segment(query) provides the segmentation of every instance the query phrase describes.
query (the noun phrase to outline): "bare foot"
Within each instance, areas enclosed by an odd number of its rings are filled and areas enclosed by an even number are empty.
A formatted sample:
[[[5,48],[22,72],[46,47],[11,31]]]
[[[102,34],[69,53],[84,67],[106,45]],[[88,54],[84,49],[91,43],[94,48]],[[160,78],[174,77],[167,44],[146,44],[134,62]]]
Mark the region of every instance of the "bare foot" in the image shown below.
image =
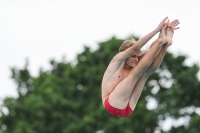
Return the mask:
[[[165,25],[162,29],[162,30],[159,35],[159,41],[163,44],[167,44],[168,43],[167,30],[167,24],[165,24]]]
[[[166,32],[167,41],[168,45],[171,45],[172,44],[172,40],[174,33],[174,31],[172,27],[168,26]]]

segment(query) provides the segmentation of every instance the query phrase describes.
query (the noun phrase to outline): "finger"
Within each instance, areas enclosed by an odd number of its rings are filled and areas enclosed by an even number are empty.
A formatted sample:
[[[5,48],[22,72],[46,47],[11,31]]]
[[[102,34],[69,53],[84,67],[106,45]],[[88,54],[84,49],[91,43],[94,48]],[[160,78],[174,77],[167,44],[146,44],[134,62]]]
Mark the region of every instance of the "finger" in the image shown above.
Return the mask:
[[[180,20],[176,19],[171,22],[174,23]]]
[[[176,26],[180,24],[181,23],[179,22],[174,25]]]
[[[171,24],[173,25],[179,21],[177,18],[176,20],[172,21]]]
[[[162,20],[165,20],[165,22],[168,18],[168,16],[167,16]]]
[[[171,24],[169,25],[173,25],[175,22],[175,21],[173,21],[169,23]]]
[[[170,23],[172,22],[168,23],[168,27],[173,27],[172,23]]]
[[[178,19],[177,21],[175,21],[171,24],[174,24],[179,23]]]
[[[166,26],[168,26],[168,23],[165,23],[163,26],[163,28]]]
[[[169,23],[173,23],[177,21],[175,20],[172,21],[172,22]]]
[[[166,17],[162,20],[162,23],[165,23],[168,18],[168,16]]]
[[[163,27],[164,31],[168,26],[168,24],[165,24]]]
[[[175,22],[177,23],[173,23],[172,26],[175,27],[181,23],[179,22]]]
[[[170,28],[174,30],[174,29],[177,27],[169,26],[166,28]]]
[[[180,27],[176,27],[176,28],[173,29],[175,30],[180,29]]]
[[[179,25],[181,23],[179,22],[175,23],[177,24],[172,25],[172,27],[175,27]]]

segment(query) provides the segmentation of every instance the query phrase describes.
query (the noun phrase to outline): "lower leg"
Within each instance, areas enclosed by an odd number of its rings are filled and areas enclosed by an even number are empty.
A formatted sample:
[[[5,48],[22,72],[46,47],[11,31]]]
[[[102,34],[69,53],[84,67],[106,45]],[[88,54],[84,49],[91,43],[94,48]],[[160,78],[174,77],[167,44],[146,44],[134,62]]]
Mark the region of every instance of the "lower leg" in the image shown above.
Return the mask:
[[[147,70],[145,72],[146,76],[150,76],[151,74],[157,70],[163,60],[165,54],[168,47],[172,44],[172,40],[174,32],[172,28],[170,27],[168,27],[167,30],[166,36],[167,40],[167,44],[163,45],[159,52],[157,54],[154,60]]]
[[[159,41],[159,37],[157,40],[155,40],[151,46],[151,47],[145,54],[141,59],[138,64],[133,70],[131,75],[134,75],[140,77],[142,73],[143,73],[147,70],[154,60],[155,57],[158,52],[161,48],[163,44],[163,42]]]
[[[154,68],[150,66],[152,66],[152,61],[154,65],[154,62],[156,61],[157,62],[155,64],[159,64],[159,59],[161,60],[160,56],[158,56],[158,55],[166,52],[162,52],[166,50],[166,48],[164,44],[162,47],[161,43],[159,44],[155,44],[158,43],[158,40],[151,45],[151,47],[145,55],[141,60],[139,63],[133,71],[134,72],[136,72],[132,74],[135,76],[136,73],[141,73],[142,74],[137,76],[140,76],[135,85],[131,93],[129,100],[129,104],[132,110],[134,110],[139,99],[142,92],[144,86],[148,78],[147,73],[146,75],[146,70],[148,70],[148,68]],[[155,57],[157,59],[155,61]],[[164,53],[163,56],[162,58],[164,57]],[[138,66],[138,70],[137,68]]]
[[[158,39],[156,39],[150,47],[150,49],[145,54],[139,62],[137,66],[135,67],[133,71],[133,75],[139,76],[147,70],[152,63],[156,55],[160,49],[164,44],[168,43],[169,40],[171,40],[167,38],[167,34],[165,33],[168,33],[169,36],[173,36],[167,32],[168,29],[167,30],[167,25],[165,25],[159,35]]]
[[[161,49],[160,49],[151,65],[149,67],[141,76],[138,80],[131,94],[129,103],[132,110],[134,110],[138,101],[140,97],[144,86],[149,76],[155,72],[160,65],[163,59],[166,52],[167,46],[168,48],[167,44],[165,45],[163,45]]]
[[[143,73],[148,77],[156,71],[162,62],[168,46],[167,44],[165,45],[163,45],[159,52],[157,54],[155,58],[154,59],[154,60],[147,70]]]
[[[132,110],[134,110],[138,101],[140,97],[145,84],[148,78],[153,72],[157,70],[157,69],[160,65],[163,59],[166,52],[167,47],[168,47],[167,45],[163,45],[161,49],[160,49],[151,65],[149,67],[141,76],[138,80],[132,92],[129,101],[130,99],[129,103]]]
[[[149,67],[141,76],[138,80],[131,94],[129,103],[132,110],[134,110],[139,99],[144,86],[148,78],[153,72],[157,70],[157,69],[160,65],[163,59],[165,54],[168,47],[169,46],[172,44],[173,30],[170,29],[172,28],[167,28],[167,33],[166,38],[167,40],[167,44],[164,44],[157,54],[156,57],[155,57],[153,62]],[[153,46],[152,44],[151,47]]]

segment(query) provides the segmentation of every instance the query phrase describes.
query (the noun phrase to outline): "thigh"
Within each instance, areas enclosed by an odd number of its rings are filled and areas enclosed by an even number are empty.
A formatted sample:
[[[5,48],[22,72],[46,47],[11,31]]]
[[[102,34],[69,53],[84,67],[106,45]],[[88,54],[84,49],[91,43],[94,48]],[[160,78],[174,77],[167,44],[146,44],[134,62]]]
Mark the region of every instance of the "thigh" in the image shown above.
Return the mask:
[[[123,109],[127,106],[128,103],[134,87],[137,82],[138,78],[135,77],[130,75],[131,76],[128,76],[118,84],[109,96],[109,102],[112,106],[116,108]]]

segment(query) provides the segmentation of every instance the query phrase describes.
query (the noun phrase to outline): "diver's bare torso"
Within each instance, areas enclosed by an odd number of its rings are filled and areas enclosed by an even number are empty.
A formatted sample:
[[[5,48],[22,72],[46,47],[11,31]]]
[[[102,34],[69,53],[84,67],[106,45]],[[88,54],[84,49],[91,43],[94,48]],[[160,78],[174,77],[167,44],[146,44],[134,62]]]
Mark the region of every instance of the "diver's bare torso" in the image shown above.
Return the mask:
[[[102,102],[104,103],[105,98],[110,95],[115,88],[121,81],[127,77],[130,72],[130,70],[128,70],[124,69],[125,61],[124,61],[120,63],[116,63],[118,62],[111,61],[109,65],[104,74],[102,82]]]

